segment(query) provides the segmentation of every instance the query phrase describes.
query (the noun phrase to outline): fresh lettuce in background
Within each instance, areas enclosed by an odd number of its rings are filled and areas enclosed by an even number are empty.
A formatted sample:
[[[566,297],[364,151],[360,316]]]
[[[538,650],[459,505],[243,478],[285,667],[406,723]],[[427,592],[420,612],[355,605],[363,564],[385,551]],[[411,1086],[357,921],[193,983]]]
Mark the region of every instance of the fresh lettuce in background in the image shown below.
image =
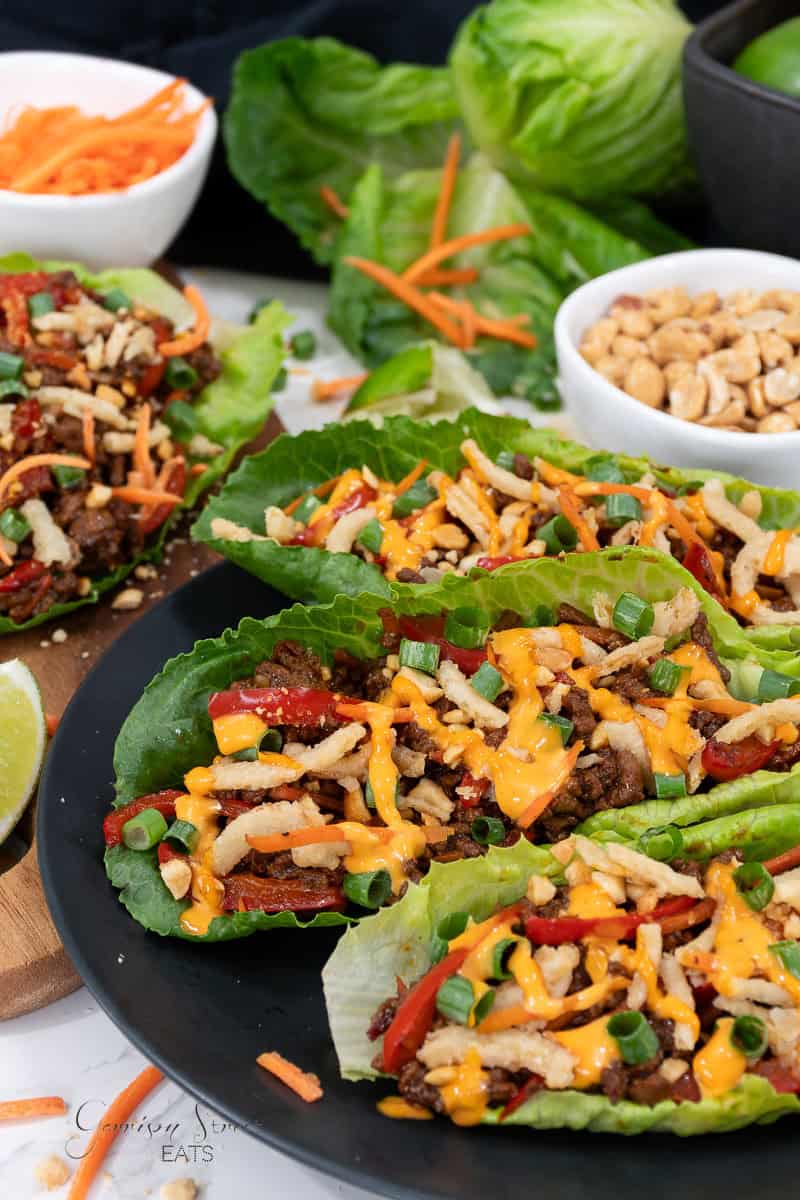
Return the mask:
[[[355,1081],[379,1077],[373,1063],[378,1045],[365,1036],[374,1013],[383,1001],[396,994],[398,977],[410,986],[429,969],[431,941],[438,924],[449,912],[466,912],[479,921],[523,895],[531,874],[558,874],[558,865],[546,851],[522,840],[510,849],[493,849],[481,859],[434,865],[422,883],[411,886],[403,899],[346,930],[323,970],[323,984],[332,1038],[343,1078]],[[627,1101],[615,1103],[603,1095],[572,1090],[538,1092],[502,1124],[544,1129],[565,1128],[616,1133],[668,1132],[683,1136],[735,1130],[751,1123],[770,1123],[785,1113],[800,1111],[800,1097],[776,1093],[767,1080],[747,1074],[732,1091],[720,1098],[677,1104],[668,1100],[651,1107]],[[499,1125],[500,1109],[488,1109],[482,1123]]]
[[[224,452],[211,459],[205,473],[188,479],[184,507],[191,507],[199,496],[227,471],[239,449],[259,433],[274,403],[271,388],[285,355],[282,333],[291,320],[278,302],[261,310],[254,324],[246,329],[221,328],[218,348],[222,369],[220,376],[206,387],[193,405],[199,420],[198,431],[224,448]],[[70,268],[82,284],[103,294],[117,286],[133,299],[168,317],[178,328],[191,324],[193,313],[181,292],[152,270],[141,268],[116,268],[93,274],[78,263],[37,260],[22,251],[0,258],[1,274],[42,270],[50,272]],[[96,580],[87,596],[57,605],[23,623],[16,623],[0,615],[0,634],[18,632],[66,614],[79,607],[98,601],[101,595],[121,582],[138,562],[159,557],[169,530],[181,509],[163,525],[151,545],[130,562]],[[217,345],[216,331],[212,325],[211,344]]]
[[[329,38],[286,38],[243,53],[234,71],[231,101],[223,122],[230,169],[242,185],[292,230],[319,263],[331,262],[340,222],[321,198],[320,187],[330,186],[346,204],[354,186],[369,164],[378,163],[389,178],[414,169],[441,165],[450,134],[461,122],[448,70],[404,64],[382,67],[369,55]]]
[[[271,540],[240,542],[213,537],[213,518],[225,518],[263,536],[265,531],[264,510],[270,506],[284,507],[292,500],[351,467],[369,466],[380,477],[397,482],[422,460],[453,475],[464,465],[459,445],[469,436],[494,460],[501,450],[521,451],[532,458],[539,456],[568,471],[584,474],[590,461],[609,456],[558,436],[554,430],[532,428],[526,421],[507,416],[497,417],[472,408],[461,413],[453,421],[426,422],[404,416],[387,416],[379,429],[363,420],[279,438],[261,453],[248,457],[209,503],[193,529],[193,535],[292,598],[323,602],[342,592],[355,596],[364,590],[387,596],[392,591],[419,590],[417,585],[389,584],[378,569],[355,555],[333,555],[322,549],[282,546]],[[714,475],[724,480],[728,497],[737,502],[746,490],[756,489],[762,497],[761,525],[767,529],[800,527],[800,493],[754,485],[721,473],[656,466],[647,460],[620,454],[612,456],[631,482],[652,469],[662,483],[676,489]],[[719,632],[734,643],[745,637],[774,655],[774,668],[800,675],[800,656],[791,652],[800,631],[785,626],[743,631],[735,620],[712,602]],[[427,346],[411,348],[382,366],[363,386],[362,401],[369,404],[371,386],[394,396],[403,385],[418,393],[428,376],[430,359]],[[700,590],[694,579],[681,572],[688,585]]]
[[[692,27],[672,0],[494,0],[472,12],[459,29],[450,57],[453,80],[466,125],[476,146],[513,177],[528,179],[537,187],[588,200],[608,196],[660,196],[684,187],[692,178],[687,147],[681,88],[682,46]]]

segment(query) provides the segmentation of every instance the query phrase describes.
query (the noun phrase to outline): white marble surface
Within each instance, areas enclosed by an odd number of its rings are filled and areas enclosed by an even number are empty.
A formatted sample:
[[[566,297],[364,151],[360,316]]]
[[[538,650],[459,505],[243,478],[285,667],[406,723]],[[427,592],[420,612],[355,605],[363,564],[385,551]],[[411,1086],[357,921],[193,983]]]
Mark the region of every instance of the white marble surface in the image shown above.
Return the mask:
[[[139,1073],[146,1061],[98,1007],[86,989],[42,1011],[0,1025],[0,1099],[61,1094],[70,1108],[63,1118],[0,1125],[0,1200],[32,1200],[45,1194],[35,1180],[34,1169],[47,1155],[56,1154],[75,1170],[90,1133],[108,1103]],[[166,1081],[136,1113],[142,1126],[119,1137],[92,1192],[92,1200],[141,1200],[158,1197],[162,1183],[188,1176],[201,1185],[200,1200],[227,1200],[258,1195],[282,1200],[290,1195],[300,1200],[377,1200],[376,1194],[360,1191],[316,1173],[271,1150],[228,1125],[173,1084]],[[321,405],[310,399],[310,379],[355,374],[360,368],[324,325],[325,290],[324,286],[215,271],[186,272],[202,288],[213,313],[232,321],[243,321],[255,301],[265,296],[279,297],[295,318],[294,329],[312,328],[318,337],[318,351],[313,360],[313,375],[293,375],[277,401],[277,411],[289,432],[319,427],[336,418],[343,402]],[[517,415],[533,416],[531,408],[516,400],[507,407]],[[63,1200],[69,1188],[45,1193]]]

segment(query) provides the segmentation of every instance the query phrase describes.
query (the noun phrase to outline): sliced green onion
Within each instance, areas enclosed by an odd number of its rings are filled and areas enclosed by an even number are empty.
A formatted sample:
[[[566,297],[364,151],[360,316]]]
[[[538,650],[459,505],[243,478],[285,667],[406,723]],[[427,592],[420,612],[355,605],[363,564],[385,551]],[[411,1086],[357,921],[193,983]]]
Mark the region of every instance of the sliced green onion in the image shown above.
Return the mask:
[[[586,478],[596,482],[625,483],[625,477],[615,458],[608,456],[597,456],[589,460],[586,470]]]
[[[23,541],[31,531],[30,524],[23,514],[14,508],[7,508],[0,516],[0,534],[16,543]]]
[[[197,840],[198,830],[193,823],[181,820],[176,820],[168,828],[162,840],[175,846],[187,853],[191,853]]]
[[[241,761],[254,762],[258,760],[259,751],[257,745],[246,747],[232,753],[230,757],[236,761]]]
[[[577,544],[577,533],[572,525],[562,514],[558,514],[536,531],[536,538],[545,542],[548,554],[554,555],[574,549]]]
[[[86,473],[85,469],[60,465],[51,467],[52,473],[60,487],[68,490],[77,486],[84,480]]]
[[[23,357],[10,353],[4,352],[0,352],[0,379],[5,380],[15,379],[20,379],[24,366],[24,361]]]
[[[666,639],[664,647],[666,653],[671,653],[681,645],[689,641],[691,637],[691,630],[687,629],[679,633],[673,635]]]
[[[730,1040],[732,1045],[747,1057],[751,1059],[757,1059],[762,1057],[768,1046],[768,1040],[766,1024],[762,1019],[754,1016],[745,1015],[736,1017],[730,1032]]]
[[[630,1065],[640,1065],[649,1061],[655,1056],[659,1048],[658,1036],[642,1013],[638,1011],[623,1011],[614,1014],[608,1021],[607,1030],[610,1036],[614,1038],[618,1045],[624,1062]]]
[[[614,628],[633,639],[638,639],[648,634],[652,628],[655,617],[653,605],[649,602],[629,592],[623,592],[616,601],[612,616],[612,621]]]
[[[163,816],[157,809],[149,808],[144,810],[126,822],[122,828],[122,840],[127,848],[139,851],[150,849],[161,841],[167,831],[167,823]]]
[[[800,943],[791,940],[787,940],[772,944],[768,948],[783,964],[793,977],[800,979]]]
[[[479,1026],[483,1020],[487,1017],[494,1004],[496,994],[494,989],[488,989],[474,1007],[472,1015],[473,1021],[475,1026]]]
[[[435,934],[431,941],[430,954],[431,965],[435,965],[445,957],[448,951],[448,942]]]
[[[302,360],[307,360],[313,357],[316,351],[317,344],[315,334],[309,330],[297,332],[290,340],[290,349],[295,358]]]
[[[672,695],[677,687],[683,673],[686,669],[666,658],[660,658],[649,670],[648,677],[651,688],[665,695]]]
[[[306,496],[294,512],[293,515],[294,519],[304,524],[308,524],[310,518],[317,509],[321,506],[321,502],[317,496],[312,493]]]
[[[506,832],[503,821],[492,817],[478,816],[471,823],[471,836],[479,845],[499,845],[505,840]]]
[[[515,473],[515,452],[504,450],[498,453],[495,460],[497,466],[512,473]]]
[[[109,310],[116,313],[121,309],[132,309],[132,302],[129,296],[120,288],[113,288],[103,296],[102,301],[104,307]]]
[[[680,485],[676,490],[676,495],[680,497],[700,491],[704,488],[704,480],[691,480]]]
[[[28,311],[31,318],[34,319],[45,315],[55,309],[55,304],[52,296],[48,291],[43,291],[31,295],[28,299]]]
[[[766,702],[783,698],[788,698],[800,693],[800,680],[788,676],[770,669],[765,669],[760,676],[757,693],[758,702]]]
[[[273,297],[266,297],[256,301],[247,318],[248,324],[254,324],[261,311],[273,302]]]
[[[368,523],[361,531],[356,540],[362,546],[367,550],[376,555],[380,554],[382,545],[384,532],[381,524],[377,518],[373,518]]]
[[[270,392],[277,393],[283,391],[287,385],[288,379],[288,373],[285,367],[281,367],[277,372],[270,388]]]
[[[502,675],[489,662],[484,662],[471,677],[470,681],[472,688],[488,701],[493,702],[506,686]]]
[[[428,674],[434,674],[438,666],[440,655],[440,649],[438,645],[425,642],[414,641],[404,638],[400,642],[399,655],[401,667],[403,666],[418,670]]]
[[[199,419],[195,410],[191,404],[183,400],[177,399],[169,403],[163,414],[163,419],[170,429],[176,441],[186,444],[199,429]]]
[[[489,621],[484,611],[475,607],[460,607],[449,613],[446,619],[444,630],[444,638],[452,644],[461,648],[470,649],[480,648],[484,645],[489,629]]]
[[[504,938],[495,944],[493,951],[491,973],[491,978],[498,980],[506,980],[512,978],[512,974],[507,968],[507,960],[520,939],[514,938]]]
[[[437,492],[423,480],[419,480],[394,501],[392,516],[399,519],[408,516],[419,509],[423,508],[437,498]]]
[[[0,397],[7,395],[17,395],[23,397],[28,395],[29,391],[25,384],[20,380],[0,380]]]
[[[654,772],[655,794],[658,799],[671,799],[685,797],[687,793],[686,788],[686,779],[684,773],[674,774],[665,774]]]
[[[266,753],[278,753],[282,750],[284,738],[278,729],[267,729],[261,739],[259,750]]]
[[[467,1026],[474,1003],[474,991],[472,983],[462,975],[453,975],[442,983],[436,995],[436,1007],[439,1013],[447,1019]]]
[[[615,528],[620,528],[630,521],[639,521],[642,517],[642,508],[638,499],[626,493],[613,493],[606,498],[606,523]]]
[[[444,917],[439,923],[437,927],[437,935],[448,942],[460,936],[465,930],[469,921],[469,914],[462,911],[456,911]]]
[[[667,825],[660,827],[656,827],[644,832],[639,839],[639,848],[642,853],[655,860],[665,862],[670,861],[678,856],[682,852],[685,842],[681,831],[676,825]]]
[[[574,730],[574,723],[569,719],[560,715],[547,712],[542,712],[539,716],[539,720],[546,724],[554,727],[558,729],[561,736],[562,744],[565,746]]]
[[[775,886],[773,877],[761,863],[753,861],[743,864],[734,871],[734,879],[738,891],[753,911],[761,911],[771,900],[774,894]]]
[[[164,375],[166,382],[173,390],[187,390],[197,383],[199,377],[197,372],[183,357],[177,356],[168,360]]]
[[[342,885],[345,895],[354,903],[364,908],[379,909],[388,899],[392,893],[392,884],[391,877],[388,871],[383,868],[377,871],[346,874]]]

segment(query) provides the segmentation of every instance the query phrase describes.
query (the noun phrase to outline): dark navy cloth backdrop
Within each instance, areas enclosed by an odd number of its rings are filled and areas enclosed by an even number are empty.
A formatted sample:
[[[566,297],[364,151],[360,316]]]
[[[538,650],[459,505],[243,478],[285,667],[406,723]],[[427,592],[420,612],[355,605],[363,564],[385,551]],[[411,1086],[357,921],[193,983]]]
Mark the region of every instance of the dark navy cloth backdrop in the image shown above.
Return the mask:
[[[205,92],[214,96],[220,112],[226,104],[232,63],[242,50],[285,36],[335,36],[376,56],[381,61],[401,60],[433,64],[443,63],[459,21],[474,7],[473,0],[291,0],[125,0],[63,4],[63,0],[1,0],[0,5],[0,46],[4,50],[45,49],[77,51],[124,58],[188,77]],[[312,275],[314,268],[291,236],[236,184],[226,171],[222,149],[218,145],[208,185],[192,219],[171,252],[178,261],[224,265],[287,275]],[[694,21],[721,6],[714,0],[687,0],[681,5]]]

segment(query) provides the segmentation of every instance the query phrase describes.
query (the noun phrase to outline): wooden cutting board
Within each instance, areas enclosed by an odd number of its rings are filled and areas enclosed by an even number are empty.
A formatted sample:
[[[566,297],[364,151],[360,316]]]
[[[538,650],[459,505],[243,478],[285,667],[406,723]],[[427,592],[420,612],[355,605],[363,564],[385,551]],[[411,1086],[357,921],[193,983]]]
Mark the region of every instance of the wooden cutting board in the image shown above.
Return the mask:
[[[132,576],[126,585],[140,588],[145,595],[141,606],[132,612],[112,609],[113,593],[99,603],[32,630],[0,639],[0,661],[21,657],[36,676],[42,690],[46,712],[59,717],[88,670],[123,631],[164,596],[219,559],[207,547],[195,546],[179,534],[168,546],[154,578],[141,580]],[[21,821],[16,838],[12,836],[11,848],[28,843],[29,847],[19,861],[0,875],[0,1021],[43,1007],[82,985],[63,948],[49,914],[37,865],[31,811]],[[271,416],[260,438],[247,451],[259,450],[283,430],[276,415]],[[63,641],[59,630],[67,635]]]

